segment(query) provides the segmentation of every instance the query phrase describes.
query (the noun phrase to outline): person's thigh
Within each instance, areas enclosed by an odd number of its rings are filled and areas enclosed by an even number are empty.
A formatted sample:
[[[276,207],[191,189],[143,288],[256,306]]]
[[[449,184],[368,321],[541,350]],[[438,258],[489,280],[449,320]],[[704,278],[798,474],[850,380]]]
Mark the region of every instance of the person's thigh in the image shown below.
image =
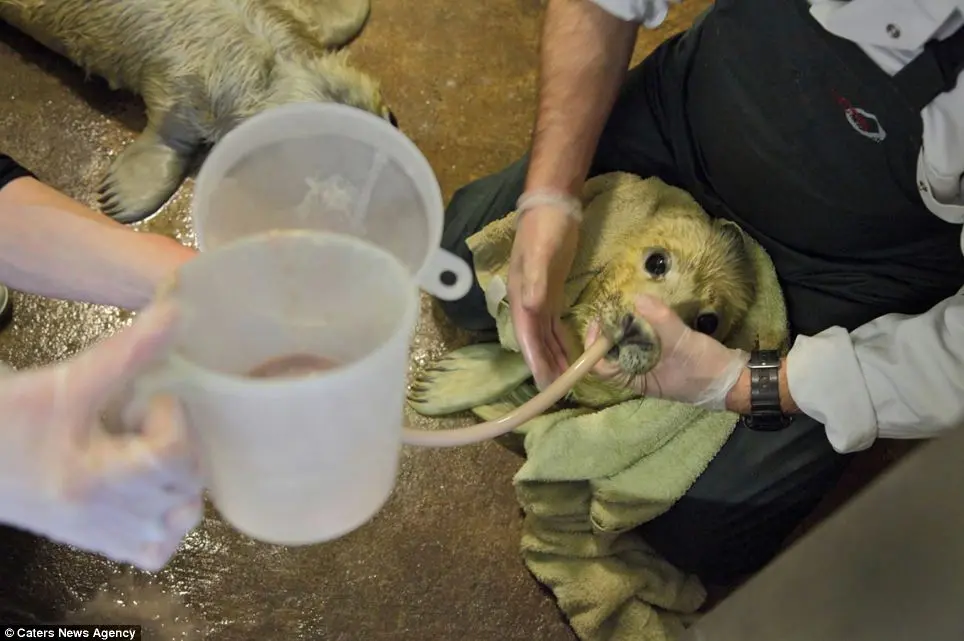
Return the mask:
[[[673,165],[674,156],[662,120],[666,107],[661,94],[667,72],[663,67],[664,50],[670,43],[665,44],[629,72],[601,135],[588,177],[615,171],[623,171],[646,177],[657,176],[673,185],[676,181]],[[524,190],[529,158],[528,154],[500,171],[476,180],[458,189],[447,206],[442,246],[473,265],[471,253],[464,241],[490,223],[511,213]],[[470,291],[462,300],[437,302],[452,323],[465,329],[482,331],[494,329],[494,322],[487,312],[484,294],[475,281]]]
[[[829,444],[822,425],[801,413],[784,431],[756,432],[739,425],[718,454],[688,492],[666,513],[639,528],[644,539],[669,561],[684,571],[693,572],[709,583],[727,583],[760,569],[776,555],[787,538],[838,481],[850,457],[836,453]]]

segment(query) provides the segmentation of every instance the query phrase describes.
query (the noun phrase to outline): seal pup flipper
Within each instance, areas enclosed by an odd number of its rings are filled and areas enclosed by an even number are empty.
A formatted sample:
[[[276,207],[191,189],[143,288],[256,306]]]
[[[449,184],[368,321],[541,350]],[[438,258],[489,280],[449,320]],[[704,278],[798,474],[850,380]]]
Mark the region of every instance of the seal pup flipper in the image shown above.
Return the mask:
[[[467,346],[447,354],[424,370],[413,382],[408,393],[409,404],[417,413],[428,416],[440,416],[459,412],[490,403],[502,397],[532,376],[521,354],[504,350],[498,343],[481,343]]]
[[[100,204],[104,213],[121,223],[134,223],[154,213],[177,191],[188,171],[193,154],[199,147],[202,138],[188,125],[189,119],[178,118],[174,113],[148,109],[148,123],[143,132],[115,158],[98,189]]]
[[[347,45],[359,35],[367,23],[371,10],[371,0],[266,0],[268,5],[286,14],[323,49],[335,49]]]
[[[472,414],[484,421],[492,421],[500,418],[520,407],[533,398],[539,393],[535,385],[530,382],[523,382],[499,398],[488,403],[470,408]],[[547,413],[553,410],[549,409]]]
[[[490,402],[470,408],[472,414],[484,421],[493,421],[501,418],[529,402],[538,395],[539,391],[531,379],[518,385],[502,396]],[[572,409],[571,402],[568,395],[540,415],[544,415],[558,411]]]
[[[506,395],[491,403],[471,408],[471,413],[484,422],[495,421],[505,416],[522,405],[528,400],[536,395],[537,391],[534,385],[524,383],[511,391]],[[517,430],[493,438],[494,442],[519,456],[525,458],[526,454],[524,443],[525,436]]]
[[[471,408],[471,412],[478,418],[485,422],[498,420],[520,407],[538,395],[538,390],[532,381],[522,383],[504,396],[488,404]],[[522,457],[526,457],[525,442],[526,429],[529,423],[525,423],[515,430],[499,436],[492,439],[497,443],[508,450]],[[560,411],[565,411],[571,416],[589,413],[594,410],[588,408],[564,408],[563,403],[559,402],[541,414],[537,419],[544,419]]]

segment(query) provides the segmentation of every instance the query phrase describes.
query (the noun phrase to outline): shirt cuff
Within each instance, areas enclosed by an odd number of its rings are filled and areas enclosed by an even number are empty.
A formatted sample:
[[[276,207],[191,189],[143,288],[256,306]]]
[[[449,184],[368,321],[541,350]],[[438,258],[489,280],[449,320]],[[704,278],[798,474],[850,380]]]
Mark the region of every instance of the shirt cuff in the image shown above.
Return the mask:
[[[828,439],[834,449],[841,454],[868,449],[878,437],[876,413],[849,333],[843,327],[833,327],[815,336],[798,336],[786,358],[787,380],[790,393],[799,409],[823,424]]]
[[[677,3],[682,0],[590,0],[595,4],[612,15],[622,20],[630,22],[640,22],[648,29],[657,29],[664,21],[668,14],[668,4]]]

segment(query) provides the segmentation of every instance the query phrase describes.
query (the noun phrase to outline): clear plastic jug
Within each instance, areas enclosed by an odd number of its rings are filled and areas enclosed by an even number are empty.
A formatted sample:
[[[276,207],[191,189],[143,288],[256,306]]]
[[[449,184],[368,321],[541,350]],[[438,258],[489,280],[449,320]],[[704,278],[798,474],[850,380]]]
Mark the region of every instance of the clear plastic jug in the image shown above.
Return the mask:
[[[389,498],[395,483],[399,459],[410,346],[418,316],[418,290],[407,268],[388,251],[350,236],[303,231],[281,231],[249,236],[197,257],[180,268],[176,285],[169,293],[182,310],[182,320],[169,353],[151,372],[137,379],[125,394],[132,411],[161,391],[180,397],[190,425],[196,429],[207,490],[214,505],[229,524],[253,538],[275,544],[298,545],[334,539],[368,522]]]
[[[335,103],[308,103],[279,106],[255,115],[230,132],[210,152],[197,176],[191,213],[200,251],[212,250],[241,237],[277,229],[314,229],[358,236],[389,251],[408,267],[421,288],[434,296],[448,300],[460,299],[469,291],[474,277],[467,262],[440,248],[444,211],[440,189],[431,166],[412,141],[385,120],[359,109]]]

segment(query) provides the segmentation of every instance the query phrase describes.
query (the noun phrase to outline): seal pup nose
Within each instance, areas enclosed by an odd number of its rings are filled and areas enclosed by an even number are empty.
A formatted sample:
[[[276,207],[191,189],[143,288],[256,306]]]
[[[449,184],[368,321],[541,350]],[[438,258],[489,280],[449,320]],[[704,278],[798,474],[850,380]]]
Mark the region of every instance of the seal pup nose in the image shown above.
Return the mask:
[[[651,342],[638,321],[632,314],[626,314],[622,319],[620,324],[621,334],[620,340],[616,343],[623,345],[635,345],[644,346],[650,344]]]

